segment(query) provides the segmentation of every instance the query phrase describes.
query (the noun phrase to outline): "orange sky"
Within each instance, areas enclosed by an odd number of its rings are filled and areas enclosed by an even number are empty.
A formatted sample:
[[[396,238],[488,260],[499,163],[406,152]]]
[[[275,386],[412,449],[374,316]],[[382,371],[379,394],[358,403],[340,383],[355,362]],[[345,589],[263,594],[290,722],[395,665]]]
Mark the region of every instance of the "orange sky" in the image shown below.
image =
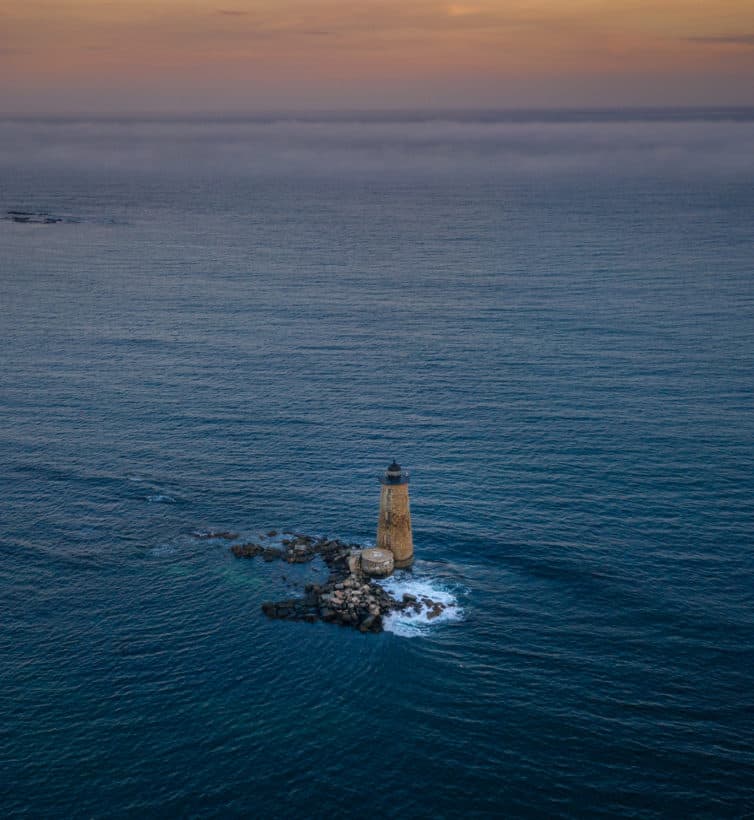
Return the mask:
[[[464,0],[457,2],[378,0],[216,0],[0,0],[0,105],[5,112],[249,110],[291,108],[513,107],[668,104],[754,104],[754,2],[747,0]]]

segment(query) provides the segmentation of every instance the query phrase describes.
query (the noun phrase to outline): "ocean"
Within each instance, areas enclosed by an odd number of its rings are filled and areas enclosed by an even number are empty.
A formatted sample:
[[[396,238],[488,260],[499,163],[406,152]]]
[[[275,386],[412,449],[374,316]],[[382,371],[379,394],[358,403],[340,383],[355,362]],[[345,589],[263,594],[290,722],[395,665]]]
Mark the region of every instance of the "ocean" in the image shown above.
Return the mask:
[[[754,111],[656,111],[294,115],[247,118],[0,119],[0,811],[4,817],[599,817],[746,817],[754,807]],[[396,590],[428,592],[449,604],[441,619],[393,618],[382,634],[266,619],[261,603],[299,594],[325,567],[235,560],[222,538],[199,538],[201,530],[231,530],[241,541],[275,529],[374,543],[379,496],[377,477],[394,457],[409,470],[416,564],[390,582]]]

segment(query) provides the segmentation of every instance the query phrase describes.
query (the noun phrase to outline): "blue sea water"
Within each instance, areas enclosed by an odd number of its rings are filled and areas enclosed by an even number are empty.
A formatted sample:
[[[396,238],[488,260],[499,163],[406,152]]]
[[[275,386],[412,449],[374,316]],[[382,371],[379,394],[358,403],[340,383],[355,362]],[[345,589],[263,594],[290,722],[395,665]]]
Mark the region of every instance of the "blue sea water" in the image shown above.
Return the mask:
[[[11,209],[61,216],[57,225],[0,221],[0,805],[3,816],[489,817],[493,816],[744,817],[754,809],[754,115],[746,111],[498,115],[286,117],[227,120],[0,120],[0,218]],[[293,595],[325,569],[233,560],[225,540],[196,538],[197,529],[229,529],[244,537],[283,528],[372,542],[380,490],[375,477],[394,456],[410,470],[416,565],[399,583],[433,590],[455,604],[452,616],[434,624],[399,623],[377,636],[329,626],[266,620],[261,602]]]

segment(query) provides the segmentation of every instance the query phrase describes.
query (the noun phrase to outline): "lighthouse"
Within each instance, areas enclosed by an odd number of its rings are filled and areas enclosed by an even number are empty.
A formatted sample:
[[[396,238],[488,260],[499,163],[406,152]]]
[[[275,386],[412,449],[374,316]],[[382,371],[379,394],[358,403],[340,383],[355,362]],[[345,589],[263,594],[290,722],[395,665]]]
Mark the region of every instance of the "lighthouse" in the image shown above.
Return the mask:
[[[413,561],[413,545],[410,514],[408,486],[409,476],[408,471],[404,470],[394,460],[380,478],[381,488],[376,548],[392,551],[395,568],[404,568],[410,566]]]

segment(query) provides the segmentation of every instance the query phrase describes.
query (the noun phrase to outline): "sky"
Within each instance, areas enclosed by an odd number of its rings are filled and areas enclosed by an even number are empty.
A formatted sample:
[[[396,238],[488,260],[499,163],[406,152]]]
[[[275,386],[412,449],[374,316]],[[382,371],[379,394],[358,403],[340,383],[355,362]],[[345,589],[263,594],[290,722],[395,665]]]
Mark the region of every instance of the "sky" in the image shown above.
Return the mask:
[[[379,0],[173,0],[0,0],[0,114],[257,112],[291,110],[406,109],[754,105],[754,2],[747,0],[463,0],[456,2]]]

